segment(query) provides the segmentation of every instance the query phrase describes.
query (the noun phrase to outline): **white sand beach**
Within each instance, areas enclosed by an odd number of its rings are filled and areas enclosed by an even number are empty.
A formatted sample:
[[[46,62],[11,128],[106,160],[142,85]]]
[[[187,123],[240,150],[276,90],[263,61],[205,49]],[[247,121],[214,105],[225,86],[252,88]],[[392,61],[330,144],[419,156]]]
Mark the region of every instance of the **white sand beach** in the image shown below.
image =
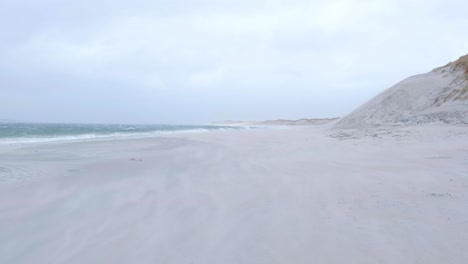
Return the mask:
[[[229,0],[105,1],[0,0],[0,260],[0,264],[468,264],[468,1],[391,1],[327,0],[307,1]]]
[[[150,138],[0,146],[0,263],[220,263],[468,263],[468,127],[431,125],[414,127],[399,127],[368,130],[334,130],[328,126],[177,134]]]

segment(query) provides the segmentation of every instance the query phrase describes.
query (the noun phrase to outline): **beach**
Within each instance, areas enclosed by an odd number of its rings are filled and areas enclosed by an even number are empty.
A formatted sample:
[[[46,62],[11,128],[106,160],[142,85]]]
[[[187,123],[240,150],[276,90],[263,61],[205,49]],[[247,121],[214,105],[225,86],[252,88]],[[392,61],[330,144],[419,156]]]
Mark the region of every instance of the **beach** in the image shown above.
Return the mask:
[[[194,133],[178,133],[142,138],[1,145],[0,150],[0,263],[224,263],[468,263],[468,127],[436,125],[382,128],[363,130],[338,130],[325,125],[316,127],[272,128]]]

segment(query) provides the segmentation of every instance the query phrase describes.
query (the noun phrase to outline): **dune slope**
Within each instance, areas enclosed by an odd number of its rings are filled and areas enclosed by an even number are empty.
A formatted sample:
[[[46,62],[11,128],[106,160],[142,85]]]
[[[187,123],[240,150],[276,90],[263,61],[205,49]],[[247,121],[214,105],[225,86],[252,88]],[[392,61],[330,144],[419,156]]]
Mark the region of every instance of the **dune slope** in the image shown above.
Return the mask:
[[[435,69],[429,73],[413,76],[404,80],[383,92],[339,121],[336,126],[342,128],[356,128],[366,126],[408,124],[435,123],[468,124],[468,55],[465,55],[456,61]]]

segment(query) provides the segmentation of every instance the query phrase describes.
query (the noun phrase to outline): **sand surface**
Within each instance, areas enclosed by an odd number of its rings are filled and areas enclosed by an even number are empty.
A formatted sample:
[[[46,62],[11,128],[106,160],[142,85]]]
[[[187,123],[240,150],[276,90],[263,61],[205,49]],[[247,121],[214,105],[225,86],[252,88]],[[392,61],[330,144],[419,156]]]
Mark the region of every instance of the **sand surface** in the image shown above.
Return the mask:
[[[331,130],[326,127],[251,130],[182,134],[151,138],[68,143],[56,143],[0,146],[0,263],[195,263],[200,264],[271,263],[468,263],[468,127],[426,126],[422,127],[365,130]]]

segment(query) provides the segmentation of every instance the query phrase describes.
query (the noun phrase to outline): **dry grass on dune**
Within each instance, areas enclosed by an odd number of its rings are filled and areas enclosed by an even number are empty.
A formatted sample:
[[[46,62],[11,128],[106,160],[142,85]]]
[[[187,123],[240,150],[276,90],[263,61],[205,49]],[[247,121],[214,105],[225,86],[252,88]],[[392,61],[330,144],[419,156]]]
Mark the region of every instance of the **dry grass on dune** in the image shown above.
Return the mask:
[[[468,54],[463,56],[462,56],[457,60],[453,62],[450,62],[444,66],[443,66],[433,69],[433,71],[436,71],[444,68],[450,66],[452,70],[457,70],[462,69],[467,80],[468,80]]]
[[[461,69],[464,71],[464,76],[467,81],[468,79],[468,55],[463,55],[465,56],[460,57],[457,61],[453,62],[452,66],[454,70]],[[468,85],[465,85],[461,90],[455,100],[468,100]]]
[[[463,56],[462,56],[457,60],[453,62],[451,62],[445,66],[441,67],[441,68],[445,67],[450,66],[452,70],[462,70],[464,74],[463,73],[464,79],[468,81],[468,54]],[[449,94],[445,96],[444,101],[445,102],[450,100],[457,101],[464,101],[468,100],[468,84],[465,83],[465,86],[464,86],[459,89],[455,89]],[[437,102],[439,98],[435,100]]]
[[[467,55],[460,57],[458,60],[452,63],[452,67],[455,69],[460,69],[460,68],[464,70],[465,77],[467,77],[468,79],[468,55]]]

